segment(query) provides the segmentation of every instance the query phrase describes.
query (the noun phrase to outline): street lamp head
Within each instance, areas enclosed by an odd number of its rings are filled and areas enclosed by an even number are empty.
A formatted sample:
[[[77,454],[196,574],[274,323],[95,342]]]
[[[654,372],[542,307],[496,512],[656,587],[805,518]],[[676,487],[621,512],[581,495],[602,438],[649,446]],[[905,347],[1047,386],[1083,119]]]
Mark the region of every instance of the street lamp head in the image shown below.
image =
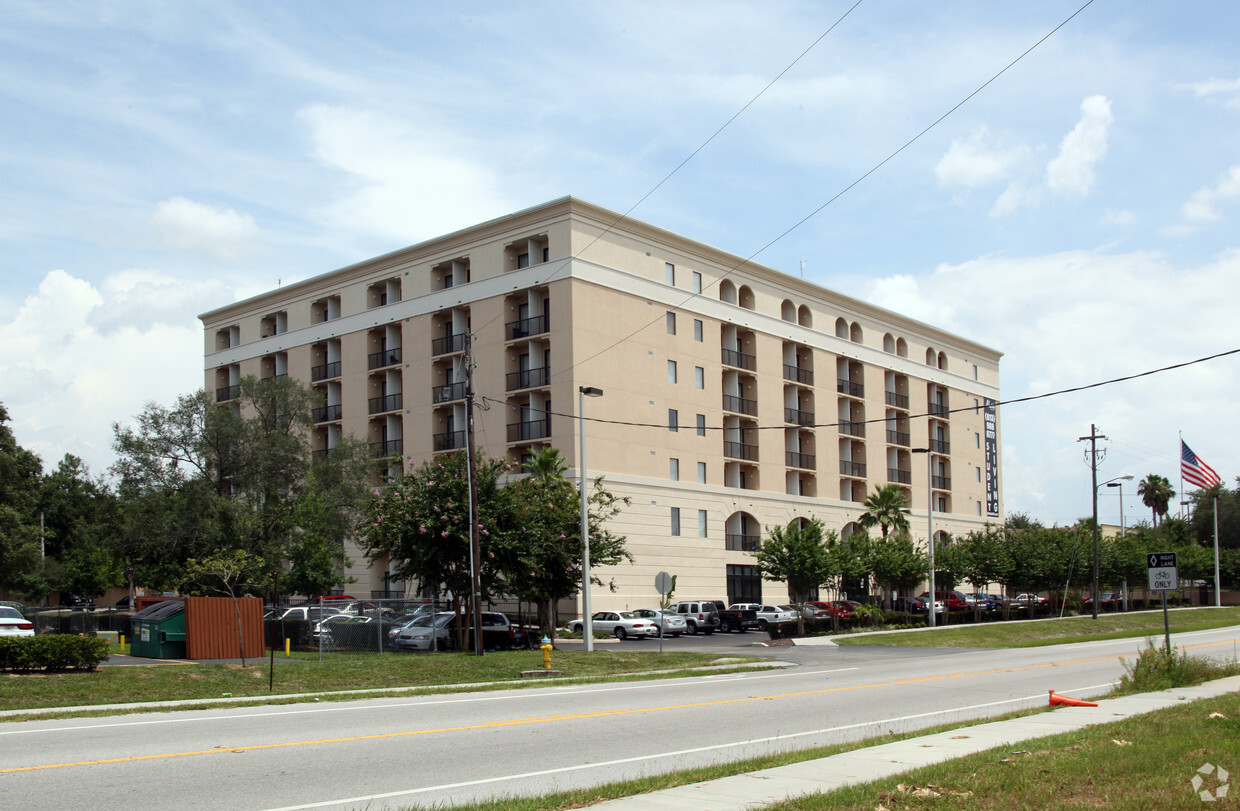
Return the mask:
[[[1127,474],[1117,478],[1127,481],[1132,481],[1135,477],[1131,474]]]
[[[928,448],[914,448],[910,449],[910,453],[917,454],[930,453],[932,449]]]
[[[603,395],[603,390],[596,387],[579,387],[579,391],[582,395],[590,397],[599,397]]]
[[[1116,487],[1122,487],[1122,482],[1111,482],[1106,484],[1107,488]]]

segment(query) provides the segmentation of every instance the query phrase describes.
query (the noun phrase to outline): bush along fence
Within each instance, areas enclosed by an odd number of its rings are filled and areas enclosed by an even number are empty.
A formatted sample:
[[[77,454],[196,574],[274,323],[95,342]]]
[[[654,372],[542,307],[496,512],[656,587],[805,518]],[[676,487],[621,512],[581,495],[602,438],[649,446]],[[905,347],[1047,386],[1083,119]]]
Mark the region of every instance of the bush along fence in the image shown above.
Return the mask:
[[[0,671],[15,672],[54,672],[78,670],[92,671],[109,656],[109,645],[104,638],[63,634],[44,634],[31,637],[18,637],[0,638]]]

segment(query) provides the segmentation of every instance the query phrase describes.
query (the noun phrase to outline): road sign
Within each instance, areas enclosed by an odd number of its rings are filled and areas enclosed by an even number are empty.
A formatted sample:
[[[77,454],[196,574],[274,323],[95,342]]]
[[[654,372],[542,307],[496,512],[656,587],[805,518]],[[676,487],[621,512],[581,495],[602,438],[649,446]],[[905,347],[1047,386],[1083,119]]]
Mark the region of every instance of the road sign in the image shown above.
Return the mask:
[[[665,596],[671,592],[673,587],[671,575],[666,572],[660,572],[656,575],[655,582],[656,589],[660,595]]]
[[[1176,553],[1151,553],[1147,555],[1147,568],[1149,587],[1150,591],[1175,591],[1179,586],[1177,560]]]

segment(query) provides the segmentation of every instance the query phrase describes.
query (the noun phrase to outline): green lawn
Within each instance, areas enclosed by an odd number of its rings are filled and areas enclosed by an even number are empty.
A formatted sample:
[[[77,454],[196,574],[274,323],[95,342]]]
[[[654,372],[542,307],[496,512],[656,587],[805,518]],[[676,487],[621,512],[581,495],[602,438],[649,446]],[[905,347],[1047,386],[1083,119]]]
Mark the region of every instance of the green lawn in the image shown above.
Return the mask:
[[[1095,620],[1089,616],[1002,623],[965,624],[918,631],[869,635],[852,634],[832,637],[840,645],[955,647],[1030,647],[1105,639],[1156,636],[1162,636],[1164,628],[1163,613],[1159,610],[1127,613],[1103,613]],[[1240,625],[1240,607],[1192,608],[1170,610],[1169,615],[1172,637],[1177,633]]]

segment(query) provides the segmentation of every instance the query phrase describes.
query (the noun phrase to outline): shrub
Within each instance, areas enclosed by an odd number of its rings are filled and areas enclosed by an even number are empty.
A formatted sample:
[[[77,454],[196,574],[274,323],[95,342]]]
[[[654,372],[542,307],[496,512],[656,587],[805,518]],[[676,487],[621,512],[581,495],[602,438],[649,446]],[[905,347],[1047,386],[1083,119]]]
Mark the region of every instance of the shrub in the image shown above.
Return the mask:
[[[1192,657],[1185,652],[1157,645],[1154,639],[1147,637],[1147,647],[1141,650],[1136,659],[1122,662],[1126,673],[1121,678],[1115,692],[1121,694],[1154,691],[1194,685],[1210,680],[1240,673],[1240,664],[1234,662],[1219,664],[1208,659]]]
[[[61,634],[42,634],[32,637],[18,637],[0,638],[0,671],[37,671],[50,672],[72,670],[92,671],[109,656],[107,641],[101,638]]]

